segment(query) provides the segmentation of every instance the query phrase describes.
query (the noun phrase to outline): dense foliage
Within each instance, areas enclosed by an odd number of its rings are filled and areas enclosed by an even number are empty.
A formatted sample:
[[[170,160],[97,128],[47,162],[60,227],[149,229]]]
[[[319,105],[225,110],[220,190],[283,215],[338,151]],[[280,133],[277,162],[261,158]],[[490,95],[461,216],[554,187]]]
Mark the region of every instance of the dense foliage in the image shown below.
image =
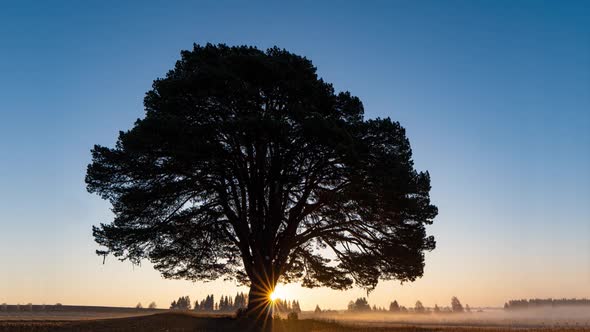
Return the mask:
[[[326,286],[336,289],[347,289],[355,284],[370,290],[381,280],[412,281],[423,274],[424,251],[435,249],[435,240],[424,231],[437,214],[437,208],[430,203],[430,174],[414,170],[410,145],[403,126],[389,119],[365,119],[361,101],[347,92],[336,93],[331,85],[318,78],[315,68],[309,60],[275,47],[264,52],[252,47],[228,47],[224,45],[195,46],[192,51],[183,51],[181,59],[165,78],[157,79],[145,98],[146,116],[136,121],[132,129],[121,133],[115,147],[94,146],[86,177],[87,189],[111,202],[114,220],[94,228],[94,238],[107,249],[98,252],[137,262],[148,258],[165,277],[198,280],[229,278],[251,285],[250,298],[264,296],[279,282],[299,282],[306,287]]]

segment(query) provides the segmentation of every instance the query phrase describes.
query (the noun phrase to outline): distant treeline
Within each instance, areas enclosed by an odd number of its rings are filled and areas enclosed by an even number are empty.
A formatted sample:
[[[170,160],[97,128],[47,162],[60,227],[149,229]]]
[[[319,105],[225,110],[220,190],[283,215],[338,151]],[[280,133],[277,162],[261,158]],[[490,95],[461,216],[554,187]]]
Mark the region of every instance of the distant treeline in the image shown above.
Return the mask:
[[[204,299],[195,301],[193,305],[189,296],[181,297],[171,303],[170,309],[177,310],[192,310],[202,312],[234,312],[240,309],[246,308],[248,303],[247,299],[248,297],[243,293],[237,293],[233,298],[229,296],[221,296],[220,301],[215,301],[215,298],[213,294],[207,295]],[[273,302],[275,310],[282,312],[301,312],[299,302],[295,300],[291,301],[278,299]]]
[[[396,300],[390,303],[389,308],[379,307],[370,305],[365,297],[355,299],[355,301],[350,301],[347,307],[348,311],[357,313],[368,312],[377,312],[404,313],[417,313],[421,314],[438,313],[452,313],[471,312],[471,308],[467,305],[463,306],[457,297],[452,297],[450,306],[442,307],[436,305],[432,308],[426,307],[418,300],[413,307],[406,307],[398,304]],[[328,311],[323,311],[317,306],[315,312],[318,313],[326,312]]]
[[[124,307],[116,307],[94,306],[65,305],[59,303],[50,305],[40,304],[42,305],[29,303],[27,304],[10,304],[2,303],[0,306],[0,312],[55,312],[59,311],[76,312],[128,312],[137,311],[138,308]]]
[[[195,301],[193,305],[189,296],[180,297],[171,303],[170,309],[177,310],[189,310],[209,312],[232,312],[242,308],[246,308],[247,304],[247,296],[243,293],[237,293],[235,297],[221,296],[220,301],[215,301],[215,297],[213,294],[207,295],[204,299]]]
[[[590,306],[590,299],[565,299],[550,299],[531,299],[511,300],[504,304],[504,309],[508,310],[523,309],[531,308],[548,307],[580,306]]]
[[[51,305],[34,305],[30,303],[26,304],[21,304],[9,305],[3,302],[0,306],[0,312],[5,312],[38,311],[58,311],[62,308],[61,304]]]

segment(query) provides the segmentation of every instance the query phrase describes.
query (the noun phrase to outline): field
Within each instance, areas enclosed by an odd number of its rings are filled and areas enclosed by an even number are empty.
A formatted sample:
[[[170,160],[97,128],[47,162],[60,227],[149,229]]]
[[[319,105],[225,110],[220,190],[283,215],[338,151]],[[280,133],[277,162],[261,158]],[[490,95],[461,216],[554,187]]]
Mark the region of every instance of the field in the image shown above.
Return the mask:
[[[149,310],[141,311],[129,309],[110,312],[106,310],[92,310],[63,311],[59,313],[22,313],[18,315],[0,315],[0,331],[60,331],[64,332],[85,331],[103,332],[108,331],[157,331],[182,332],[187,331],[255,331],[250,321],[236,319],[227,315],[200,315],[189,312],[178,312],[162,310],[158,312]],[[579,321],[563,322],[556,322],[552,325],[524,323],[518,325],[516,320],[509,322],[478,320],[432,320],[428,321],[391,319],[389,320],[375,316],[341,317],[337,320],[329,315],[316,316],[309,313],[302,315],[300,320],[274,319],[272,330],[278,332],[366,332],[427,332],[432,331],[449,332],[453,331],[464,332],[542,332],[590,331],[590,326]]]
[[[138,310],[133,308],[94,307],[76,306],[68,306],[62,310],[42,310],[12,312],[0,311],[0,323],[8,321],[69,321],[90,320],[131,317],[149,315],[167,310],[149,309]]]
[[[337,321],[346,324],[361,324],[365,326],[402,326],[443,327],[497,328],[539,329],[554,328],[584,328],[590,330],[590,307],[562,307],[560,308],[542,308],[527,310],[508,311],[500,309],[490,309],[480,312],[457,314],[405,314],[393,315],[389,313],[372,313],[358,314],[326,313],[319,316],[324,319]]]

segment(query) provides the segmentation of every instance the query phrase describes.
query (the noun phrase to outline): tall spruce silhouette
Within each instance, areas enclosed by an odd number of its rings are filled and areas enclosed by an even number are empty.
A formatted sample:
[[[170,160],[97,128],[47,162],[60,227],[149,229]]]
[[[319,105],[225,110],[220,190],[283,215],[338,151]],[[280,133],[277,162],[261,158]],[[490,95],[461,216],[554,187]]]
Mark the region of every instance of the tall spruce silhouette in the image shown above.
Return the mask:
[[[308,59],[278,48],[262,51],[253,47],[209,44],[181,52],[181,58],[166,76],[154,81],[144,100],[145,117],[136,121],[132,129],[120,133],[115,147],[94,146],[86,178],[88,192],[98,194],[112,204],[114,221],[92,228],[96,242],[105,248],[96,253],[108,254],[137,263],[146,258],[167,278],[210,280],[228,277],[250,286],[247,313],[261,315],[269,302],[269,295],[278,282],[299,282],[305,287],[325,286],[335,289],[346,289],[355,285],[371,290],[382,280],[412,281],[423,275],[424,251],[435,249],[435,240],[424,231],[437,214],[437,208],[430,203],[430,174],[414,170],[411,148],[403,127],[390,119],[365,119],[361,101],[347,92],[335,93],[333,86],[318,78],[316,69]],[[336,261],[325,258],[330,250]]]

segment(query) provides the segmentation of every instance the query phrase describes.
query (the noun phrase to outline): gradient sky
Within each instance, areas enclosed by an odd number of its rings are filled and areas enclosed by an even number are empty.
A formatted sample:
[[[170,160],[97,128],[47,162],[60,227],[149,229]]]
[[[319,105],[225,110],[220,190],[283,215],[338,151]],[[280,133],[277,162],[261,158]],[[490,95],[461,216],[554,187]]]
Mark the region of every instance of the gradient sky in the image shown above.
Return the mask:
[[[382,283],[369,298],[370,303],[385,306],[394,299],[409,307],[419,299],[427,306],[448,305],[453,294],[472,306],[501,306],[507,299],[535,297],[590,297],[590,22],[590,1],[333,1],[296,1],[285,8],[269,2],[243,1],[178,2],[84,1],[0,1],[0,303],[55,303],[127,306],[155,301],[163,308],[180,295],[202,298],[208,293],[236,294],[237,288],[230,282],[199,283],[162,279],[147,262],[140,267],[108,257],[105,266],[96,254],[90,226],[112,220],[108,204],[85,190],[84,177],[93,144],[113,146],[119,130],[128,129],[143,113],[142,100],[153,79],[165,75],[179,57],[180,50],[191,48],[193,42],[255,45],[262,49],[276,45],[312,59],[320,75],[338,90],[349,90],[364,102],[367,117],[389,116],[406,126],[418,170],[429,170],[432,177],[432,199],[441,212],[428,231],[437,238],[437,250],[427,254],[425,276],[412,284]],[[300,300],[303,308],[344,308],[349,300],[365,294],[361,291],[302,290],[297,286],[287,286],[286,293]]]

